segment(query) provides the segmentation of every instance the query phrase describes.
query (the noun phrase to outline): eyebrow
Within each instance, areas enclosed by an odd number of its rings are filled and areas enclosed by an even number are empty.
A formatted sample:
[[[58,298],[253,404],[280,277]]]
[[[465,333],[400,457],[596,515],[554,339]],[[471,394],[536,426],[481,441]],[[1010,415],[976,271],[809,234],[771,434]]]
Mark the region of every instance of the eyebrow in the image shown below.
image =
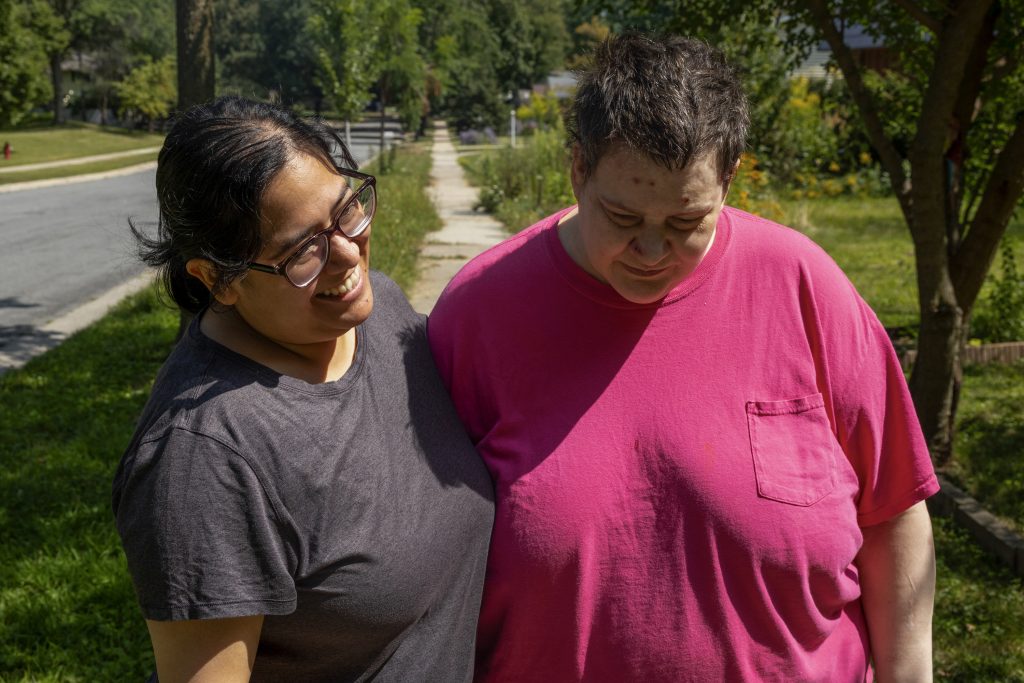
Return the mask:
[[[694,206],[687,206],[685,211],[680,213],[673,214],[668,218],[679,218],[683,220],[694,220],[702,217],[708,214],[713,208],[713,206],[707,206],[698,205]],[[638,214],[639,212],[611,200],[601,197],[600,201],[609,209],[623,213]]]
[[[278,242],[274,239],[268,244],[273,250],[269,260],[276,260],[282,257],[293,249],[297,247],[310,237],[321,229],[317,224],[306,228],[295,237],[284,242]],[[351,190],[347,183],[343,187],[340,196],[332,207],[330,213],[330,218],[332,224],[340,207],[348,197]]]

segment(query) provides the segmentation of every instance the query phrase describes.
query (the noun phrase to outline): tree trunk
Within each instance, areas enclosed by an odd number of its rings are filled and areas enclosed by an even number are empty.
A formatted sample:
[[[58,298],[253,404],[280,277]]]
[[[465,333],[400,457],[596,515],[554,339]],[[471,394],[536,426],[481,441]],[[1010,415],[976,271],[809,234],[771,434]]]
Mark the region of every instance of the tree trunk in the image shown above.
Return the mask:
[[[215,73],[213,31],[213,0],[176,0],[177,79],[178,85],[178,110],[182,111],[193,105],[212,100],[215,95]],[[191,313],[180,308],[179,326],[177,338],[181,338],[193,317]]]
[[[215,81],[213,27],[213,0],[176,0],[177,71],[178,91],[178,109],[183,110],[193,105],[211,100],[215,95]]]
[[[965,337],[965,321],[962,311],[954,299],[950,301],[951,287],[936,293],[933,304],[922,312],[919,334],[917,356],[909,383],[917,414],[935,464],[941,466],[947,463],[952,455],[954,432],[955,402],[958,397],[961,374],[961,353],[962,341]]]
[[[53,90],[54,124],[58,125],[65,122],[65,113],[63,105],[63,77],[61,65],[63,60],[61,54],[52,54],[50,58],[51,75]]]
[[[385,115],[387,99],[387,83],[382,79],[380,90],[380,107],[379,130],[379,157],[378,167],[382,173],[386,171],[385,144]]]

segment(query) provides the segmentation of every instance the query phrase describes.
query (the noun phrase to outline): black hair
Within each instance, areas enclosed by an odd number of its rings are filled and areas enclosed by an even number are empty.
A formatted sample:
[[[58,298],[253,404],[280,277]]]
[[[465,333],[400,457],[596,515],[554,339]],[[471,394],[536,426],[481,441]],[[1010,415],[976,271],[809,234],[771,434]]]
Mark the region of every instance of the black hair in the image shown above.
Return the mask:
[[[701,41],[678,36],[647,36],[633,31],[609,37],[596,48],[591,64],[577,72],[578,88],[566,121],[571,143],[578,145],[586,175],[590,175],[610,145],[620,143],[670,169],[684,169],[691,161],[708,152],[715,153],[722,181],[726,184],[731,180],[733,169],[745,147],[749,118],[746,99],[737,73],[727,62],[720,51]]]
[[[161,269],[162,285],[175,303],[183,309],[196,314],[213,301],[213,295],[247,271],[247,264],[261,252],[260,207],[265,191],[282,168],[298,154],[309,155],[333,170],[339,166],[355,170],[357,164],[336,132],[319,119],[303,119],[285,107],[229,95],[192,107],[177,116],[158,156],[156,183],[159,211],[157,235],[151,239],[131,224],[143,262]],[[211,290],[184,270],[187,262],[194,258],[206,259],[214,265],[217,279]]]

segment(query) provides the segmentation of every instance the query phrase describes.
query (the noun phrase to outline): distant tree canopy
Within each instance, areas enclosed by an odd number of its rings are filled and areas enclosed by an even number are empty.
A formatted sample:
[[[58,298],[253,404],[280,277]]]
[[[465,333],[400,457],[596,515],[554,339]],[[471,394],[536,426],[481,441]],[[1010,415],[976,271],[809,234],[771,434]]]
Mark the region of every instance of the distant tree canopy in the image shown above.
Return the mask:
[[[425,112],[449,117],[460,128],[501,124],[522,91],[564,64],[573,44],[567,20],[570,0],[375,0],[218,0],[213,3],[213,20],[216,91],[277,100],[343,118],[357,117],[370,103],[383,101],[401,117],[406,126],[414,129]],[[77,116],[88,110],[139,110],[120,101],[127,77],[135,70],[175,54],[175,3],[171,0],[0,0],[0,16],[6,29],[0,40],[1,115],[8,123],[48,98],[56,122],[66,119],[68,109]]]
[[[28,110],[50,98],[53,93],[46,75],[47,63],[47,44],[40,36],[45,34],[47,24],[52,28],[55,22],[52,14],[46,5],[27,6],[12,0],[0,0],[0,26],[6,27],[0,34],[0,127],[16,124]]]

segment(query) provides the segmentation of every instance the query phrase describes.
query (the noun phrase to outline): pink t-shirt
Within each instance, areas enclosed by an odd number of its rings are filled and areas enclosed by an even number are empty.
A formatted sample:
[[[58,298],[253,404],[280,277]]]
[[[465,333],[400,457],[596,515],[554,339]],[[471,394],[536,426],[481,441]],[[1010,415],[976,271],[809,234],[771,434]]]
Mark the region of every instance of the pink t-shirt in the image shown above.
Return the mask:
[[[496,484],[497,508],[478,635],[479,681],[860,681],[869,676],[868,645],[855,558],[862,543],[861,527],[883,522],[939,489],[900,368],[882,326],[829,256],[799,233],[727,207],[719,221],[715,243],[697,269],[663,300],[653,305],[634,305],[584,272],[567,255],[556,234],[557,213],[474,259],[449,285],[429,320],[430,341],[443,379]]]

